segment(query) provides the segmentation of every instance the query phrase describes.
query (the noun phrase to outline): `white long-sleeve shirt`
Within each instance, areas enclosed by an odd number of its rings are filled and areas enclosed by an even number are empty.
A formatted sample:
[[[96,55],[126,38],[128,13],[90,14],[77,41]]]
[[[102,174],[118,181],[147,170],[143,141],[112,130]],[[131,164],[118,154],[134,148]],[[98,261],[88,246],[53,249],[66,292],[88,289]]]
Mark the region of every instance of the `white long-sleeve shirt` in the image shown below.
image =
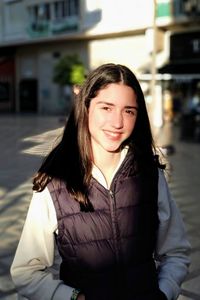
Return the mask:
[[[55,208],[47,186],[42,192],[34,192],[29,208],[27,216],[22,233],[11,268],[11,272],[12,278],[20,294],[29,299],[34,300],[42,299],[43,300],[70,300],[73,288],[66,285],[58,277],[60,261],[61,261],[55,242],[54,234],[58,228]],[[159,170],[158,193],[158,214],[160,223],[158,232],[157,245],[155,251],[155,255],[158,260],[158,266],[159,274],[158,276],[160,289],[165,293],[168,299],[176,299],[180,292],[180,285],[184,279],[188,271],[189,260],[188,255],[190,247],[180,213],[175,203],[170,194],[166,180],[163,171]],[[100,183],[106,187],[106,182],[100,170],[94,166],[93,171],[93,175]],[[122,158],[116,170],[117,170],[123,159]]]

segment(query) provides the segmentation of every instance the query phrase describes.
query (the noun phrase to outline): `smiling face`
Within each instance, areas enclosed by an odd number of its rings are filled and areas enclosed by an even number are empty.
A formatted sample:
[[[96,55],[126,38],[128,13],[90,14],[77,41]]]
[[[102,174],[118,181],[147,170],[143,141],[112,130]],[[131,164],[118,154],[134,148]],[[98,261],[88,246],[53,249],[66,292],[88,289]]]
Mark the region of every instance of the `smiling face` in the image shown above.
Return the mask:
[[[104,88],[99,91],[96,97],[91,100],[89,108],[88,123],[89,130],[91,137],[91,143],[93,155],[98,153],[99,154],[105,155],[105,153],[114,153],[119,152],[121,144],[130,136],[134,128],[137,116],[137,106],[136,95],[132,88],[128,86],[121,83],[111,83]]]

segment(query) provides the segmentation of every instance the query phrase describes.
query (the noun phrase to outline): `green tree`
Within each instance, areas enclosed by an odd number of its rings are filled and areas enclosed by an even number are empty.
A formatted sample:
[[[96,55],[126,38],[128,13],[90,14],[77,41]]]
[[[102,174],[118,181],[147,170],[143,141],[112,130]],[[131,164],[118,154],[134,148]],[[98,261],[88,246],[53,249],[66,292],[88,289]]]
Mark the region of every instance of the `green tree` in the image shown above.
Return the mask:
[[[53,81],[61,86],[69,85],[71,86],[75,84],[82,84],[85,78],[85,68],[83,64],[80,60],[77,55],[66,55],[62,57],[61,57],[56,64],[55,63],[54,70]]]

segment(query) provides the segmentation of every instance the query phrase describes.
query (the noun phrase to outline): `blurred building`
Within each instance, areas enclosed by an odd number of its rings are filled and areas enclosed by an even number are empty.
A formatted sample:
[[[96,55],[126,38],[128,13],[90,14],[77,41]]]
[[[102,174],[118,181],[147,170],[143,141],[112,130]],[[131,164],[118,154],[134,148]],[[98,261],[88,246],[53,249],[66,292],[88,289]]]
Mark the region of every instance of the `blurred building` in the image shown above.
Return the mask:
[[[64,106],[59,87],[52,81],[54,64],[64,54],[78,54],[88,71],[105,62],[112,62],[125,64],[133,70],[141,81],[147,99],[151,103],[151,92],[148,84],[152,81],[152,70],[156,71],[156,91],[160,97],[163,90],[169,90],[178,93],[183,92],[185,98],[191,93],[200,77],[200,0],[127,0],[121,1],[115,0],[0,0],[0,111],[25,112],[35,112],[49,114],[62,112]],[[153,9],[156,2],[156,10]]]
[[[157,16],[156,21],[157,27],[165,32],[165,36],[167,36],[165,48],[168,53],[165,63],[157,68],[158,74],[158,79],[161,78],[160,82],[162,86],[163,95],[170,95],[171,99],[171,104],[169,104],[169,97],[164,99],[163,98],[164,116],[166,111],[166,118],[175,119],[180,115],[180,111],[183,115],[188,109],[188,104],[197,92],[200,81],[200,0],[177,0],[171,1],[161,0],[157,0]],[[167,106],[172,108],[167,113]]]

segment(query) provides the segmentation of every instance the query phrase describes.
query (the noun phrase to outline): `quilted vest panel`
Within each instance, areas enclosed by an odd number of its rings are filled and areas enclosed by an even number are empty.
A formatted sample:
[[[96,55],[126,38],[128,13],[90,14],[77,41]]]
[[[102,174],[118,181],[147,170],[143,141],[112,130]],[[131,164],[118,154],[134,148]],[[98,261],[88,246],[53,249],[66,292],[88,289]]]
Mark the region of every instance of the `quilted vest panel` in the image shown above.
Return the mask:
[[[122,165],[113,180],[110,190],[106,189],[102,186],[92,177],[89,189],[89,198],[94,208],[94,212],[81,212],[79,203],[72,198],[67,191],[65,183],[57,180],[52,180],[48,185],[56,210],[58,222],[58,234],[56,238],[59,251],[62,258],[62,262],[60,270],[60,278],[68,285],[82,289],[86,296],[86,300],[112,300],[120,299],[141,300],[162,299],[158,289],[157,276],[153,255],[156,241],[156,234],[158,225],[157,206],[157,197],[158,173],[156,167],[151,173],[139,174],[132,169],[133,159],[129,156]]]

